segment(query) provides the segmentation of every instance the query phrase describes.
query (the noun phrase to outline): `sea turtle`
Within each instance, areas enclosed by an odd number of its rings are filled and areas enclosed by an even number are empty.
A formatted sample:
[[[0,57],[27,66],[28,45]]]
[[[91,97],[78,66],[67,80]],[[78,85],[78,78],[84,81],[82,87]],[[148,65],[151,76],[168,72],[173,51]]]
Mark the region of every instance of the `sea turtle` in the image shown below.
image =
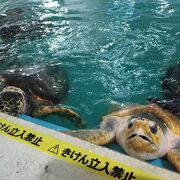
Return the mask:
[[[68,80],[66,75],[62,69],[57,65],[49,65],[48,67],[46,66],[41,67],[35,66],[28,68],[18,69],[4,72],[0,73],[0,111],[15,116],[19,114],[26,114],[34,117],[39,116],[47,115],[53,113],[66,115],[74,120],[79,126],[83,125],[83,122],[78,114],[73,111],[62,106],[63,101],[67,94],[69,86]]]
[[[179,62],[174,66],[172,66],[168,68],[165,74],[166,75],[161,78],[161,84],[163,92],[163,97],[162,99],[158,98],[154,98],[150,97],[146,99],[151,103],[156,103],[156,104],[164,109],[165,109],[178,116],[179,118],[180,116],[180,62]]]
[[[13,38],[22,39],[26,39],[28,38],[33,39],[36,37],[41,37],[47,33],[46,31],[49,26],[49,25],[46,24],[46,25],[41,21],[36,18],[36,19],[33,18],[34,14],[33,10],[30,8],[12,8],[14,9],[9,9],[3,12],[0,12],[0,37],[4,38],[2,39]],[[26,20],[30,17],[26,18],[23,18],[27,16],[31,16],[32,17],[30,20]]]
[[[167,155],[167,158],[180,173],[180,119],[169,112],[163,109],[155,104],[150,104],[148,105],[143,105],[132,107],[115,112],[103,117],[99,129],[86,130],[82,130],[64,131],[65,134],[68,134],[90,142],[100,145],[109,144],[107,143],[115,142],[120,145],[121,149],[122,147],[126,153],[136,158],[144,160],[149,160],[158,158]]]

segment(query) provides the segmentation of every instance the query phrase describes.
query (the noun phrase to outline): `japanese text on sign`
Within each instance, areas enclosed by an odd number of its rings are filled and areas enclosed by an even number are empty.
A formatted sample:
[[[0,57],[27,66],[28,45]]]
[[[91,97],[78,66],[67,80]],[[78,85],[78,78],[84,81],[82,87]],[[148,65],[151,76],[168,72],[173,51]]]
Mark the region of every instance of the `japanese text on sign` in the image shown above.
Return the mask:
[[[0,117],[0,134],[11,138],[15,140],[28,145],[41,151],[52,155],[60,159],[68,162],[72,164],[81,168],[85,168],[85,169],[98,174],[108,177],[108,179],[133,180],[143,180],[147,179],[152,180],[162,180],[162,178],[153,175],[145,172],[141,170],[111,159],[83,148],[75,145],[50,136],[42,133],[38,131],[31,128],[28,128],[19,124],[16,124],[8,120],[2,119]]]

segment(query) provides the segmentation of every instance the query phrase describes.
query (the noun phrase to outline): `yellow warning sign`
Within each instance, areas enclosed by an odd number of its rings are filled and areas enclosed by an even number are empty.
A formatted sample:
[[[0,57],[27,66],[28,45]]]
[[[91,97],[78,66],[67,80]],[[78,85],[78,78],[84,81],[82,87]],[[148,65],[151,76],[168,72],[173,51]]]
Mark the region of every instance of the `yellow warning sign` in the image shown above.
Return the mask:
[[[59,144],[58,144],[54,146],[47,150],[50,152],[56,154],[58,154],[59,150]]]
[[[122,163],[111,159],[83,148],[56,138],[50,136],[42,133],[33,129],[28,128],[23,126],[4,119],[0,119],[0,134],[7,136],[22,143],[26,144],[43,152],[47,153],[60,159],[68,162],[77,166],[98,174],[107,177],[107,179],[134,180],[162,180],[162,178],[145,172],[142,170]]]

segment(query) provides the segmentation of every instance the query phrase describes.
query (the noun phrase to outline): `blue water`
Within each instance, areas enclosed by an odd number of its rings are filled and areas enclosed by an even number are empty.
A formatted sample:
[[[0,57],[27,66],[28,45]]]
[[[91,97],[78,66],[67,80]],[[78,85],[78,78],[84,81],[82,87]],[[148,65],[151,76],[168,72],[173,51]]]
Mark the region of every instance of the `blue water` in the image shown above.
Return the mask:
[[[67,73],[70,81],[70,91],[65,103],[79,113],[87,123],[87,128],[93,128],[98,126],[100,117],[115,109],[119,106],[125,106],[129,104],[143,104],[147,103],[145,99],[149,96],[162,96],[161,89],[160,78],[168,67],[178,62],[180,55],[180,0],[174,0],[106,0],[40,0],[0,0],[0,13],[2,14],[15,8],[21,8],[22,11],[12,13],[4,20],[0,19],[1,27],[6,25],[17,24],[23,28],[23,31],[16,34],[15,37],[6,38],[0,37],[0,70],[19,68],[36,65],[60,64]],[[72,129],[76,128],[73,123],[66,124],[66,120],[54,116],[46,118],[46,120]]]

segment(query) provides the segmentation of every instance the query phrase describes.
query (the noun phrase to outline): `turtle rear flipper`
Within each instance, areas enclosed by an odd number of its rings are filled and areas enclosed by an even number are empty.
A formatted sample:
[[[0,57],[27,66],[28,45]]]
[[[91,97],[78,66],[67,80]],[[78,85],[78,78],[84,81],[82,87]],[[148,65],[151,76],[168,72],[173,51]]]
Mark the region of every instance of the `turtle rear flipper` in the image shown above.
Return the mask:
[[[111,143],[114,141],[115,141],[115,133],[114,131],[110,131],[98,129],[93,129],[95,130],[79,130],[67,131],[63,131],[63,133],[76,137],[80,139],[85,140],[92,143],[99,145],[103,145]]]
[[[179,173],[180,173],[180,148],[175,148],[171,150],[170,150],[167,155],[168,161],[176,168]]]
[[[75,121],[76,125],[81,126],[79,127],[83,128],[85,127],[85,123],[77,113],[67,108],[60,106],[43,106],[39,108],[38,108],[33,112],[32,116],[36,117],[41,116],[47,115],[51,114],[64,115],[71,118]]]

